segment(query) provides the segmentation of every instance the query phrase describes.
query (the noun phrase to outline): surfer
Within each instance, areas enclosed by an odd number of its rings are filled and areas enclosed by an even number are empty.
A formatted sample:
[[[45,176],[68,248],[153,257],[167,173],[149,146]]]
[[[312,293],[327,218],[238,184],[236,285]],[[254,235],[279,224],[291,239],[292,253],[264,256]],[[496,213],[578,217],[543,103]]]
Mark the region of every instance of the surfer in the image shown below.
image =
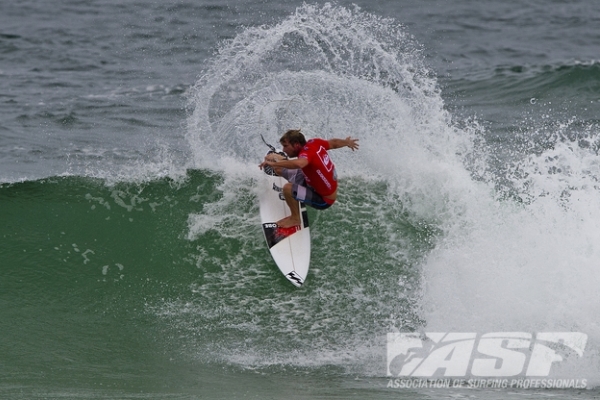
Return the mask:
[[[354,139],[349,136],[345,139],[334,138],[326,140],[318,138],[307,140],[299,130],[288,130],[280,139],[283,151],[288,157],[274,153],[268,154],[259,166],[261,169],[266,166],[272,167],[277,174],[288,180],[283,189],[284,198],[291,211],[291,215],[277,222],[278,226],[282,228],[288,228],[299,225],[301,221],[300,214],[296,201],[302,202],[318,210],[323,210],[331,206],[337,198],[337,176],[335,168],[327,150],[348,147],[354,151],[358,149],[358,139]]]

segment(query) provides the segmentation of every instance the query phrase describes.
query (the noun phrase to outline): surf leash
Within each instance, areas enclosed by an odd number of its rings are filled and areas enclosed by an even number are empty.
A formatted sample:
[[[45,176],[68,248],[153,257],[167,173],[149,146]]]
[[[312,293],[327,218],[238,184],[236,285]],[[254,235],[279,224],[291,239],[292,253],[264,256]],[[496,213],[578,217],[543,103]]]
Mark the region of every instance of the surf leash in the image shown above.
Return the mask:
[[[267,143],[262,134],[260,134],[261,138],[264,143],[264,144],[268,146],[272,152],[277,152],[275,148],[275,147],[268,143]]]

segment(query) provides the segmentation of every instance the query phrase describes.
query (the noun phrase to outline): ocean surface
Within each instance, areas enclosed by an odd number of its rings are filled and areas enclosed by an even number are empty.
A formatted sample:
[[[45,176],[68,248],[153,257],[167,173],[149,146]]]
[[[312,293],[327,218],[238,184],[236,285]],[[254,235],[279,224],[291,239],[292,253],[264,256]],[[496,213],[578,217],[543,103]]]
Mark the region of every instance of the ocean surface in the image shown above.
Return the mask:
[[[0,399],[15,399],[592,399],[600,396],[600,2],[593,0],[454,0],[365,0],[329,2],[270,1],[20,0],[0,3]],[[403,387],[389,358],[388,334],[469,331],[482,340],[487,334],[577,332],[588,338],[584,349],[575,354],[559,343],[547,379],[569,379],[586,384],[557,389],[498,387],[457,388]],[[323,212],[309,211],[313,243],[311,268],[305,286],[296,289],[279,273],[266,248],[258,217],[257,191],[264,174],[257,168],[266,150],[260,134],[273,144],[289,128],[301,128],[308,137],[359,137],[360,151],[341,149],[330,152],[339,173],[340,194],[336,205]],[[499,371],[508,365],[508,359],[488,357]],[[465,380],[476,374],[476,360],[471,359]],[[516,354],[505,338],[501,350]],[[509,377],[528,378],[523,368]],[[526,345],[521,357],[534,357]]]

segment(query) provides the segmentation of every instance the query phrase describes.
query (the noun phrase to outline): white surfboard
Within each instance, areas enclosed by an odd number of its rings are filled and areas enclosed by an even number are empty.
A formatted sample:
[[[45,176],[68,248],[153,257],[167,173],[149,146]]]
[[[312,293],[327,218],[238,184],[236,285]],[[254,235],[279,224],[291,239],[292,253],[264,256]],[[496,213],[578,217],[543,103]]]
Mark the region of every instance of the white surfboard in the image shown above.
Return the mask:
[[[311,245],[307,211],[304,205],[298,202],[302,222],[299,227],[287,228],[281,228],[277,226],[277,221],[290,215],[289,209],[283,197],[282,188],[287,181],[283,178],[274,174],[271,168],[265,168],[265,179],[261,183],[259,199],[260,216],[264,235],[272,257],[280,270],[291,283],[298,287],[304,285],[309,269]]]

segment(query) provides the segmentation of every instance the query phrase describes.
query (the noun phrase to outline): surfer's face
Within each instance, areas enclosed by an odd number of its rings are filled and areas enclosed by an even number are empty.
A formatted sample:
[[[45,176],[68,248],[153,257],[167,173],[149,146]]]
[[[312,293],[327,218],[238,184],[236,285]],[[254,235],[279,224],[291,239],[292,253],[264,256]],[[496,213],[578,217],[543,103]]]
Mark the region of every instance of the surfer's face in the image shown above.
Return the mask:
[[[298,143],[292,144],[288,141],[283,140],[285,141],[281,141],[282,149],[288,156],[289,157],[296,157],[298,154],[301,147],[302,146]]]

